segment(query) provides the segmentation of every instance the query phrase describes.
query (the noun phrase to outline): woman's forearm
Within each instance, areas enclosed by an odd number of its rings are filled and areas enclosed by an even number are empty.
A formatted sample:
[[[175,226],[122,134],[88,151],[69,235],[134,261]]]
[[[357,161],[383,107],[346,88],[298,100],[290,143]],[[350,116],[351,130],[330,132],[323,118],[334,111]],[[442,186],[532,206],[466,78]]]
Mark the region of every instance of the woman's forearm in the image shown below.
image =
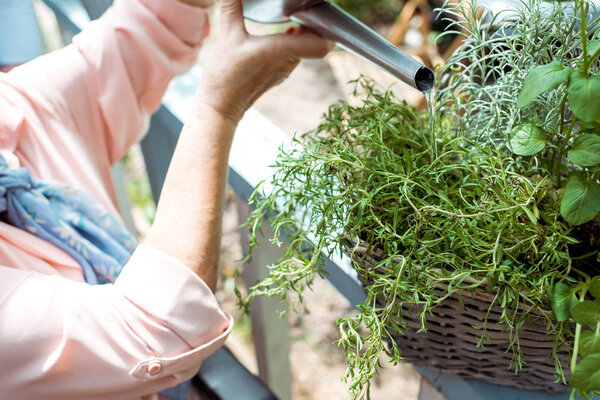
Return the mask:
[[[194,117],[183,128],[163,187],[154,223],[146,239],[145,243],[165,252],[191,268],[214,291],[216,285],[221,235],[221,226],[229,153],[236,125],[208,106],[198,106]]]
[[[194,115],[183,129],[164,184],[154,223],[146,239],[145,243],[165,252],[188,266],[214,290],[216,285],[221,233],[221,226],[229,153],[235,129],[244,113],[261,94],[287,77],[298,63],[300,58],[317,58],[325,56],[332,46],[329,42],[301,29],[290,29],[284,34],[261,36],[251,36],[245,29],[241,0],[220,0],[221,15],[216,37],[199,89]]]

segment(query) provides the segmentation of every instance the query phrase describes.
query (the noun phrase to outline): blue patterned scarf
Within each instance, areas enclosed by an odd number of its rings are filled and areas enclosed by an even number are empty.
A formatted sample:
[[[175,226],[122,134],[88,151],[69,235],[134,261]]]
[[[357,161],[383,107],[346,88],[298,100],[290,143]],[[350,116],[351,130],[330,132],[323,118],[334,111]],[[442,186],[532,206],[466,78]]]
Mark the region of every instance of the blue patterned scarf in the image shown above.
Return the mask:
[[[45,240],[53,244],[71,255],[82,267],[85,280],[90,284],[104,284],[114,282],[136,247],[136,240],[104,207],[89,195],[83,192],[58,183],[50,182],[34,181],[29,171],[25,168],[13,169],[8,166],[3,156],[0,153],[0,218],[10,224]],[[184,400],[189,396],[190,382],[186,382],[160,393],[172,400]]]

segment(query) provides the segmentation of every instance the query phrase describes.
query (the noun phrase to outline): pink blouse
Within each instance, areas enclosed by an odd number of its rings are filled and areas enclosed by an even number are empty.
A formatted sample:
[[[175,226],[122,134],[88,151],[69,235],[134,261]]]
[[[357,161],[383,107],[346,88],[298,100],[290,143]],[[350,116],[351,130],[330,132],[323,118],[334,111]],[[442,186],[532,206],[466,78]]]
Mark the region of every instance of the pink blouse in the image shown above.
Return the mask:
[[[220,310],[215,298],[205,283],[178,261],[150,246],[140,245],[114,285],[90,286],[84,282],[81,268],[70,256],[52,245],[0,221],[0,397],[4,399],[153,399],[157,391],[191,378],[203,360],[221,346],[232,327],[231,318]],[[176,0],[116,0],[112,9],[75,38],[72,45],[19,67],[7,74],[0,73],[0,151],[12,167],[25,166],[38,179],[62,181],[87,191],[117,216],[110,168],[146,130],[149,114],[157,108],[171,78],[187,70],[195,61],[198,49],[209,30],[208,10],[189,6]]]

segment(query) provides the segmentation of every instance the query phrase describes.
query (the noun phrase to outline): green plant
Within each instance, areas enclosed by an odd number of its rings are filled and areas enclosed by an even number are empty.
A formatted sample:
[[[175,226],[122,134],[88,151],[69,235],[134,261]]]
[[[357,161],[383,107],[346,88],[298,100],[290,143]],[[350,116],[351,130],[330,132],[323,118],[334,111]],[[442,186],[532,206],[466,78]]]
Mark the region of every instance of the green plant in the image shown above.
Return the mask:
[[[600,212],[600,135],[600,78],[598,74],[600,50],[600,40],[590,38],[598,36],[598,14],[587,1],[579,1],[549,9],[540,8],[540,1],[528,1],[518,14],[501,13],[490,20],[476,21],[473,9],[447,8],[448,14],[462,14],[461,22],[453,22],[468,32],[464,47],[449,60],[449,69],[464,65],[464,73],[455,76],[450,85],[442,90],[441,100],[450,106],[441,110],[463,116],[458,125],[474,140],[499,147],[507,140],[508,148],[517,155],[536,158],[524,158],[522,170],[527,173],[534,169],[551,178],[556,187],[565,189],[560,212],[570,224],[579,225],[592,221]],[[497,24],[501,21],[503,31],[512,33],[507,35],[484,26]],[[563,186],[562,177],[569,172],[567,185]]]
[[[342,346],[349,364],[347,376],[354,397],[368,396],[370,380],[377,372],[380,354],[387,353],[394,363],[403,358],[393,337],[404,332],[402,304],[421,306],[422,329],[426,330],[427,314],[451,294],[481,289],[496,294],[491,306],[502,307],[501,321],[511,333],[512,368],[518,371],[524,363],[519,346],[518,330],[533,314],[542,319],[556,342],[555,350],[564,345],[571,349],[572,386],[586,397],[598,391],[600,367],[599,255],[598,132],[599,92],[594,91],[599,65],[594,44],[598,21],[591,17],[588,1],[578,0],[571,6],[542,7],[541,1],[529,0],[518,10],[477,19],[473,2],[447,3],[442,11],[454,19],[449,34],[465,34],[465,43],[441,71],[433,124],[427,120],[432,117],[373,89],[369,82],[358,81],[367,94],[363,105],[356,107],[343,102],[332,106],[315,134],[301,136],[292,148],[281,151],[269,192],[263,195],[258,188],[253,198],[256,208],[248,222],[252,233],[251,246],[258,245],[257,231],[266,215],[275,232],[274,242],[287,241],[281,260],[271,268],[271,276],[255,286],[248,300],[257,295],[282,296],[294,306],[317,274],[322,274],[322,256],[342,251],[352,254],[358,242],[367,244],[369,252],[379,254],[377,266],[354,265],[365,286],[367,300],[356,317],[339,319]],[[565,372],[555,351],[557,375],[565,383]],[[486,329],[483,325],[480,345],[486,345]],[[375,298],[385,298],[385,305],[376,305]]]
[[[597,38],[597,12],[590,13],[590,3],[576,0],[571,7],[556,7],[549,16],[534,12],[533,33],[537,36],[524,35],[516,40],[503,41],[502,45],[513,49],[522,48],[520,60],[529,62],[532,67],[526,73],[517,102],[507,102],[506,108],[511,110],[506,115],[514,119],[504,129],[510,129],[507,143],[510,150],[530,164],[533,159],[539,173],[550,178],[554,186],[563,192],[560,209],[562,217],[573,226],[589,223],[597,228],[597,217],[600,212],[600,81],[598,74],[598,57],[600,53],[600,42]],[[572,287],[559,283],[554,288],[553,304],[557,320],[561,322],[572,321],[576,323],[571,367],[573,387],[586,397],[589,392],[600,390],[600,313],[596,305],[585,297],[598,280],[575,268],[581,279]],[[597,258],[598,237],[596,233],[578,239],[590,241],[587,254],[574,254],[583,258]],[[505,82],[517,83],[519,76],[517,72],[500,74],[500,90],[507,95],[506,88],[516,86]],[[556,23],[557,19],[562,22],[559,29],[549,29],[554,33],[547,36],[543,24]],[[582,326],[588,326],[592,331],[582,332]],[[498,68],[506,67],[506,63],[500,62]],[[529,3],[532,11],[536,5]],[[600,293],[592,293],[596,298]]]
[[[465,46],[450,61],[450,66],[459,59],[469,73],[460,76],[445,89],[445,99],[456,114],[465,116],[458,123],[474,139],[500,148],[505,141],[521,165],[517,170],[525,174],[537,173],[550,179],[561,196],[560,212],[565,221],[576,227],[572,234],[580,243],[570,248],[570,254],[577,264],[573,270],[577,278],[569,285],[560,282],[554,286],[553,307],[558,321],[575,323],[574,344],[571,365],[573,375],[571,383],[584,396],[593,391],[600,391],[600,324],[600,319],[582,319],[581,312],[593,311],[588,293],[597,299],[598,294],[588,290],[598,284],[598,264],[600,260],[598,230],[600,207],[600,82],[599,70],[600,42],[598,38],[598,12],[588,1],[578,1],[543,10],[538,2],[529,1],[514,22],[504,23],[503,29],[513,33],[507,37],[498,35],[471,19],[460,26],[469,32]],[[593,330],[581,332],[585,325]],[[462,12],[455,8],[452,12]]]

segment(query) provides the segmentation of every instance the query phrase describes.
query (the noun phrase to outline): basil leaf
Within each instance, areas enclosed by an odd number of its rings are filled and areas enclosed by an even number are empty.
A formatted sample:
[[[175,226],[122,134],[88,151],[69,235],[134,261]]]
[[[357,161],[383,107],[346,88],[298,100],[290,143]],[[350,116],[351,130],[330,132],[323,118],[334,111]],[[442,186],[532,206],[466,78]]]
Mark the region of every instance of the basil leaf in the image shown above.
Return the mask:
[[[571,174],[567,182],[563,198],[561,204],[561,214],[566,221],[573,225],[579,225],[591,221],[600,211],[600,184],[588,179],[586,175],[580,172],[576,172]]]
[[[593,60],[599,55],[600,55],[600,40],[592,40],[588,42],[588,54],[590,59]]]
[[[551,63],[533,68],[527,75],[524,80],[523,87],[517,103],[517,108],[523,108],[530,104],[541,94],[546,91],[554,88],[568,79],[569,75],[569,70],[565,69],[558,61],[553,61]]]
[[[575,388],[581,391],[586,392],[596,391],[600,390],[600,354],[594,353],[584,358],[575,368],[572,374],[571,381],[571,385]]]
[[[583,301],[574,306],[571,311],[571,316],[578,324],[588,326],[594,329],[600,320],[600,305],[597,304],[591,301]]]
[[[600,353],[600,335],[596,334],[592,331],[583,331],[580,336],[579,345],[580,343],[579,351],[580,357],[584,358],[593,353]]]
[[[551,305],[553,311],[555,316],[559,322],[564,322],[569,318],[572,306],[578,303],[576,296],[572,292],[569,286],[563,283],[558,283],[554,285],[552,294]]]
[[[526,123],[517,126],[511,131],[508,143],[508,147],[513,153],[524,156],[528,156],[536,154],[544,148],[547,143],[544,130],[531,123]]]
[[[571,74],[568,89],[568,96],[569,104],[574,114],[581,120],[585,122],[591,122],[597,119],[600,115],[600,79],[596,76],[589,78],[579,71],[576,71]]]
[[[600,165],[600,136],[593,134],[583,134],[575,140],[572,150],[568,152],[568,157],[570,161],[581,166],[588,167]]]

